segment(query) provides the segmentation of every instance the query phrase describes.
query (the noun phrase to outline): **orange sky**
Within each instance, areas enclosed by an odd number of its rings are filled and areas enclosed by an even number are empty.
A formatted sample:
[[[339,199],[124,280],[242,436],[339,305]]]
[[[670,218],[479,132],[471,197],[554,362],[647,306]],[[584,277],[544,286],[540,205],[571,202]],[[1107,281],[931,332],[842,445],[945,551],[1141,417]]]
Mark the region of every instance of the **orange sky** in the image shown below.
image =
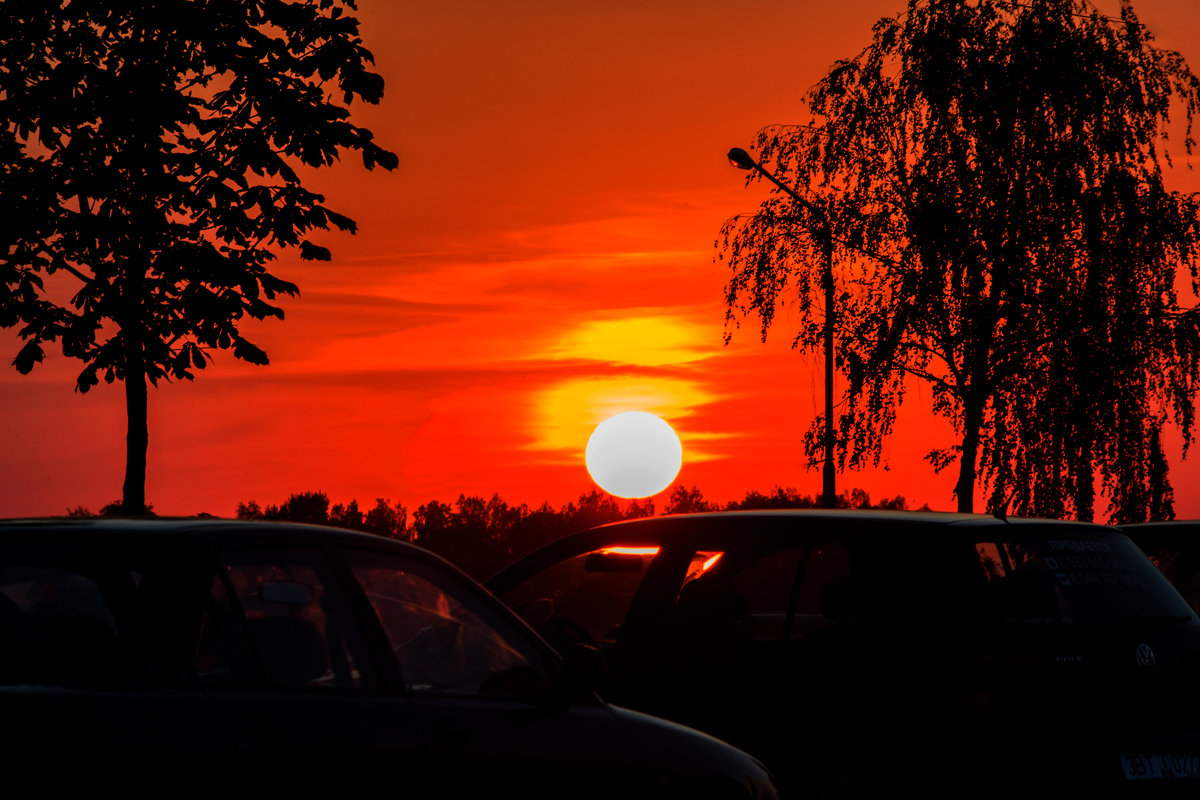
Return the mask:
[[[754,211],[760,196],[724,158],[731,145],[748,146],[760,126],[800,119],[802,95],[837,58],[853,55],[869,42],[872,22],[902,9],[900,0],[714,2],[618,0],[560,3],[545,0],[359,0],[363,37],[388,85],[381,107],[355,106],[355,119],[401,157],[399,170],[367,174],[353,163],[313,173],[309,184],[360,225],[358,236],[327,235],[334,262],[313,265],[283,254],[274,272],[300,285],[303,297],[283,303],[288,318],[246,327],[271,356],[270,367],[246,366],[225,353],[193,383],[167,384],[151,392],[148,499],[159,513],[232,515],[238,501],[281,502],[290,492],[324,490],[334,502],[388,498],[408,505],[498,491],[508,502],[559,505],[592,488],[582,457],[592,426],[619,410],[658,412],[679,431],[685,450],[680,480],[720,502],[780,484],[817,494],[821,475],[805,468],[800,442],[822,393],[819,363],[791,352],[787,313],[764,346],[752,321],[723,347],[725,266],[713,263],[713,240],[726,217]],[[71,390],[79,364],[56,356],[27,376],[0,371],[0,516],[58,514],[77,504],[96,509],[119,496],[124,466],[124,413],[120,384],[79,395]],[[920,456],[954,441],[948,423],[928,415],[928,391],[919,386],[909,393],[889,455],[890,469],[839,475],[839,490],[860,485],[876,498],[903,493],[912,503],[952,509],[953,470],[936,476]],[[1179,50],[1200,70],[1200,1],[1143,0],[1134,6],[1162,46]],[[1200,517],[1200,468],[1195,457],[1172,470],[1179,516]],[[5,331],[0,342],[15,355],[15,335]]]

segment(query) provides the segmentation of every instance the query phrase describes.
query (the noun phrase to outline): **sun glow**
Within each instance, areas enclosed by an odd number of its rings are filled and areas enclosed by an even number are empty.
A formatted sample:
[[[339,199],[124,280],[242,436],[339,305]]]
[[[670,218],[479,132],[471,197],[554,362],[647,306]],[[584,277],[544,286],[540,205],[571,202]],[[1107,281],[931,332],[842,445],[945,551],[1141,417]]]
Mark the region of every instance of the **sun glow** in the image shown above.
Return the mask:
[[[597,424],[623,411],[642,410],[666,418],[678,420],[691,416],[695,410],[717,400],[718,396],[708,390],[699,382],[682,378],[658,376],[604,376],[573,378],[550,386],[538,395],[531,419],[531,449],[554,452],[556,462],[576,463],[578,448],[586,441]],[[689,464],[708,457],[693,445],[699,433],[691,432],[686,437],[689,444]]]
[[[673,482],[682,465],[682,446],[678,436],[668,423],[653,414],[639,411],[630,411],[613,416],[598,425],[588,441],[585,457],[588,470],[595,482],[606,491],[618,497],[631,498],[649,497],[662,491]]]
[[[644,366],[661,366],[687,363],[708,357],[716,350],[711,344],[716,337],[712,328],[700,325],[685,319],[662,315],[605,320],[593,320],[585,322],[564,338],[555,356],[562,359],[579,359]]]

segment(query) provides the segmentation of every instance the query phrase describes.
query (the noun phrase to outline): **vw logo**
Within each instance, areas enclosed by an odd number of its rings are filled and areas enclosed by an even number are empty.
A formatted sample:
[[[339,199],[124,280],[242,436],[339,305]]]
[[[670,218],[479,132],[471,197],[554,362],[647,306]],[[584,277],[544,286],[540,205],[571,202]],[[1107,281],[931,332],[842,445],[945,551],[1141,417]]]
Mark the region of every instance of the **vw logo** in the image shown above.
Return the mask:
[[[1154,666],[1156,662],[1154,651],[1147,643],[1142,643],[1137,646],[1135,657],[1137,665],[1147,667]]]

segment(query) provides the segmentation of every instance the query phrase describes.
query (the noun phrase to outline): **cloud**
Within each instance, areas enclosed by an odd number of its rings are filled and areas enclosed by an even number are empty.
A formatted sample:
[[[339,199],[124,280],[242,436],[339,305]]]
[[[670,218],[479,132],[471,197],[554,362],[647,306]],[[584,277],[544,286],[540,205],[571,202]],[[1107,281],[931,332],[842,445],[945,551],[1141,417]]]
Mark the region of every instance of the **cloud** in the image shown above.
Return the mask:
[[[698,324],[685,318],[663,314],[640,316],[592,319],[585,320],[563,335],[549,353],[555,358],[578,359],[644,366],[660,366],[688,363],[710,357],[719,348],[713,347],[712,327]]]

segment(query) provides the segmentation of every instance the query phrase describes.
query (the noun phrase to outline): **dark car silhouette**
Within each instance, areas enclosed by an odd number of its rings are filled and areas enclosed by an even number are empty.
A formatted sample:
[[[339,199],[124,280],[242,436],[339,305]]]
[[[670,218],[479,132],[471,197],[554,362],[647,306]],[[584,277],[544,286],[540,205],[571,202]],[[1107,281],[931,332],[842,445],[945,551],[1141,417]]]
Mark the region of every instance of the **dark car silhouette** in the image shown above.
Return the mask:
[[[565,662],[509,610],[451,565],[417,547],[369,535],[313,526],[209,520],[0,521],[0,755],[9,768],[54,755],[60,777],[77,770],[81,758],[138,765],[138,785],[146,786],[145,768],[185,765],[189,782],[231,763],[261,776],[301,783],[316,771],[342,772],[343,789],[362,779],[362,769],[388,775],[389,791],[408,797],[504,796],[644,796],[772,798],[776,790],[758,761],[706,735],[604,703],[587,684],[586,660]]]
[[[607,698],[709,731],[762,758],[778,777],[782,792],[873,793],[974,796],[993,793],[1200,790],[1200,730],[1182,710],[1195,707],[1200,621],[1130,540],[1113,529],[1086,524],[947,514],[791,511],[694,514],[627,521],[568,536],[524,558],[485,583],[558,647],[585,641],[605,650],[610,668]]]

